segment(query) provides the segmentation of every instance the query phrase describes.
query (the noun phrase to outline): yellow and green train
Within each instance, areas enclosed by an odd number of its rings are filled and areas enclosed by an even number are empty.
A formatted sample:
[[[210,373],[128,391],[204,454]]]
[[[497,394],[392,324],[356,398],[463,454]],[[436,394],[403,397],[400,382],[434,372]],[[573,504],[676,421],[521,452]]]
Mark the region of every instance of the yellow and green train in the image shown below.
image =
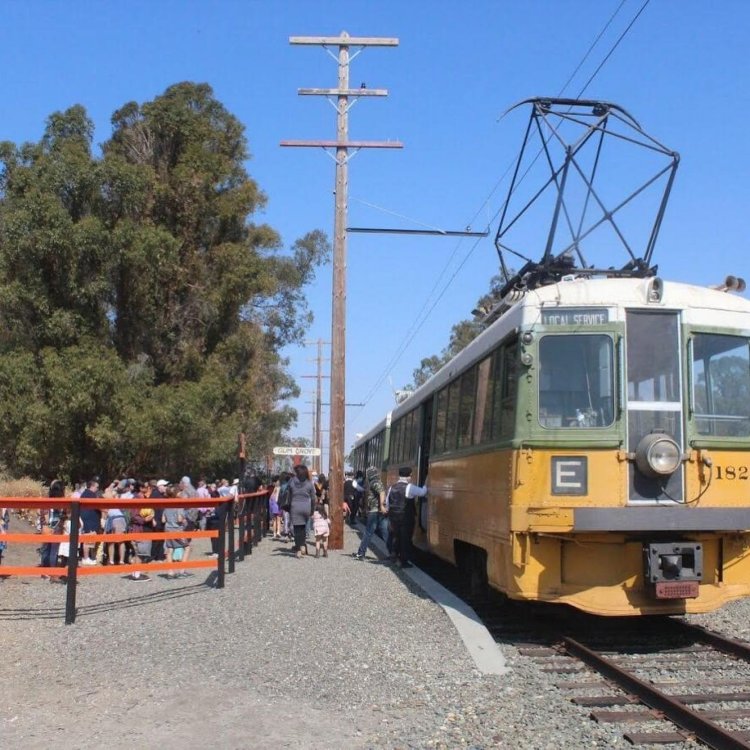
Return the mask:
[[[706,612],[750,593],[750,301],[727,291],[664,281],[656,278],[571,278],[521,294],[471,344],[355,443],[351,458],[355,468],[378,465],[390,484],[401,465],[412,465],[419,482],[427,482],[429,495],[419,503],[414,543],[463,569],[477,587],[487,584],[513,599],[564,603],[601,616]]]

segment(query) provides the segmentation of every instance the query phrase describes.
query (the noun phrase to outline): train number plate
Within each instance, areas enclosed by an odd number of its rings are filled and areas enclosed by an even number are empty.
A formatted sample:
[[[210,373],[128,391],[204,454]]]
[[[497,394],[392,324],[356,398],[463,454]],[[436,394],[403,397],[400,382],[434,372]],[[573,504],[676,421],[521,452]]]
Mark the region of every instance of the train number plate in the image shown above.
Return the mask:
[[[699,581],[662,581],[655,584],[656,599],[676,599],[697,598],[699,594]]]

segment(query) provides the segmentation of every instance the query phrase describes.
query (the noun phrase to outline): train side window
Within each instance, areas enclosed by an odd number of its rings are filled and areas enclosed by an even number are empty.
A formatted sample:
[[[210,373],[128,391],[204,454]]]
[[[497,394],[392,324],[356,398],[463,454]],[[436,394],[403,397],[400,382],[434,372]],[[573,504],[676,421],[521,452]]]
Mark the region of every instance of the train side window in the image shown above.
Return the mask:
[[[445,450],[445,441],[447,414],[448,388],[444,387],[438,394],[437,401],[435,432],[433,453],[438,454]]]
[[[456,442],[460,395],[460,379],[452,382],[449,387],[448,392],[448,401],[446,423],[445,450],[448,451],[456,448]]]
[[[493,382],[491,375],[491,358],[487,357],[478,364],[477,371],[476,406],[474,418],[473,437],[473,443],[477,445],[490,439],[491,411]]]
[[[610,426],[614,420],[614,387],[613,342],[608,335],[561,334],[543,336],[539,345],[539,421],[542,427],[550,429],[561,428],[589,428]]]
[[[696,431],[702,435],[733,437],[745,437],[750,435],[750,348],[748,339],[744,337],[714,334],[695,334],[692,343],[692,366],[693,396]]]
[[[402,417],[395,425],[392,429],[394,434],[394,437],[392,443],[393,448],[391,458],[391,463],[396,463],[402,460],[403,448],[404,424],[404,420]]]
[[[473,367],[462,375],[460,382],[460,394],[458,424],[458,438],[457,444],[460,449],[471,445],[472,425],[472,418],[475,406],[476,378],[477,368]]]
[[[405,460],[412,461],[416,459],[417,455],[417,427],[418,425],[417,410],[413,410],[408,417],[408,439]]]

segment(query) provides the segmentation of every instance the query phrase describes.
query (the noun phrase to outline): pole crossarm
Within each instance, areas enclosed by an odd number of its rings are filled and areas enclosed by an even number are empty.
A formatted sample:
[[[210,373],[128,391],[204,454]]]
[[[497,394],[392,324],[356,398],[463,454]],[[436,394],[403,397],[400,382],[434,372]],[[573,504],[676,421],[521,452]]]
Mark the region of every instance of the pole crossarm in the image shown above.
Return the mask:
[[[290,44],[302,45],[355,46],[360,47],[371,46],[394,47],[399,45],[399,40],[395,38],[363,37],[351,37],[345,31],[340,36],[336,37],[318,36],[293,36],[289,37]]]
[[[369,89],[365,88],[347,89],[325,88],[298,88],[298,95],[340,96],[351,97],[373,97],[388,96],[388,90],[384,89]]]
[[[392,228],[350,227],[347,227],[347,232],[352,233],[368,233],[391,234],[418,235],[439,236],[454,237],[458,236],[475,237],[488,237],[489,231],[475,232],[467,230],[463,231],[449,230],[406,229]]]
[[[404,147],[402,142],[396,141],[345,141],[323,140],[287,140],[279,142],[282,147],[310,147],[354,149],[371,148],[385,148],[400,149]]]

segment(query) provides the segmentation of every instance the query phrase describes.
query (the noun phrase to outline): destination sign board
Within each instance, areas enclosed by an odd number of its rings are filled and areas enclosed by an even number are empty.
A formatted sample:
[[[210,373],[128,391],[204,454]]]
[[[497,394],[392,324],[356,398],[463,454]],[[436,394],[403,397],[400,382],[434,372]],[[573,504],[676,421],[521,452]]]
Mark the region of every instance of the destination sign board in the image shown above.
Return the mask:
[[[273,455],[296,456],[321,456],[321,449],[315,447],[293,446],[277,446],[272,449]]]
[[[542,310],[542,325],[561,325],[594,326],[605,324],[609,322],[609,312],[607,308],[554,308],[556,309]]]

